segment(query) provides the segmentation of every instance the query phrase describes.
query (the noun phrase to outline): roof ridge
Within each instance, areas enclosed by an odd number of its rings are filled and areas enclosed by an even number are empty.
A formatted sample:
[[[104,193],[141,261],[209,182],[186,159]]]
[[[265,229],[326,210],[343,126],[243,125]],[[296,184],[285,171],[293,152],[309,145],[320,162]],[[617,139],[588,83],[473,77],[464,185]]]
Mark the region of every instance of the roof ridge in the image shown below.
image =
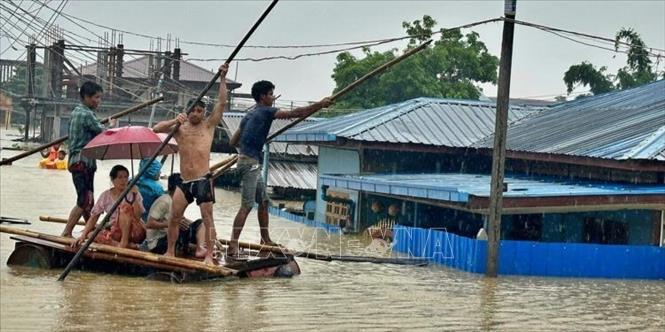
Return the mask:
[[[430,97],[417,97],[402,102],[397,104],[391,104],[396,106],[399,104],[410,102],[414,102],[414,104],[409,106],[405,109],[396,113],[394,116],[387,119],[381,123],[375,125],[367,128],[357,133],[353,134],[354,137],[368,131],[376,128],[381,125],[384,125],[389,122],[420,109],[429,104],[434,103],[446,102],[446,103],[450,104],[449,100],[450,101],[458,101],[454,99],[441,99]],[[466,102],[472,102],[474,101],[463,100],[459,100]],[[457,104],[463,104],[462,102]],[[476,103],[477,105],[481,103]]]
[[[372,109],[363,111],[365,112],[373,110],[377,111],[384,107],[385,109],[375,115],[363,120],[350,125],[337,131],[342,132],[349,130],[367,123],[370,121],[377,119],[383,116],[392,112],[401,105],[411,102],[415,102],[418,98],[411,99],[394,104],[387,105]],[[349,136],[356,136],[361,134],[378,126],[378,125],[371,126]],[[384,123],[393,119],[394,118],[389,118],[388,120],[381,122]],[[357,114],[362,114],[362,111]]]

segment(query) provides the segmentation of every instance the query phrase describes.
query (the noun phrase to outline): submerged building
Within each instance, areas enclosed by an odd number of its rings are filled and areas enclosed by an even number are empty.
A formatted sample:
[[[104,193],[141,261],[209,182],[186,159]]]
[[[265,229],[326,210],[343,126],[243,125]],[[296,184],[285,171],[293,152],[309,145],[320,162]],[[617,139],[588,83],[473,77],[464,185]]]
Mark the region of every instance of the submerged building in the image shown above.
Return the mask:
[[[506,167],[501,233],[500,274],[513,274],[594,277],[665,278],[664,218],[665,210],[665,79],[644,86],[544,107],[510,107]],[[316,221],[331,224],[350,224],[355,232],[377,223],[396,224],[394,249],[472,272],[485,272],[486,242],[475,237],[487,224],[495,103],[445,99],[418,98],[400,103],[300,126],[278,137],[278,141],[319,145]]]

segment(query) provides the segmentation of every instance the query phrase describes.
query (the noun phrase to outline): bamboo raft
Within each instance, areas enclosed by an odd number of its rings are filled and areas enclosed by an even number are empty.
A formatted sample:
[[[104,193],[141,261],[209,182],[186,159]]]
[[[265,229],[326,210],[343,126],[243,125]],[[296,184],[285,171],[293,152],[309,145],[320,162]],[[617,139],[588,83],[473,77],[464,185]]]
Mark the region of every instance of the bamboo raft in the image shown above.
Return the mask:
[[[216,265],[208,265],[199,260],[194,259],[167,257],[158,254],[94,243],[84,252],[83,257],[76,266],[79,270],[139,276],[143,276],[151,279],[169,281],[179,283],[215,279],[238,278],[273,277],[289,277],[300,274],[300,269],[293,256],[288,254],[263,251],[248,251],[249,257],[248,261],[228,262],[219,257]],[[10,238],[16,241],[14,250],[9,256],[7,264],[11,266],[22,266],[49,269],[61,268],[67,265],[78,249],[70,246],[74,239],[0,225],[0,232],[12,234]]]

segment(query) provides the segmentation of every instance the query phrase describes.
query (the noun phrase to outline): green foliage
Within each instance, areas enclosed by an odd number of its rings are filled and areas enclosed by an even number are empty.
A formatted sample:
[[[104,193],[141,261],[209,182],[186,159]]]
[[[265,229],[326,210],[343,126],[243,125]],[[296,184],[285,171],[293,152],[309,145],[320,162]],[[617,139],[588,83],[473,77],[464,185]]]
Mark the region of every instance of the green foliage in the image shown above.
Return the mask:
[[[8,81],[2,84],[2,89],[10,92],[15,95],[27,95],[27,65],[22,64],[17,66],[16,66],[14,74]],[[43,66],[38,64],[35,68],[35,95],[42,83],[43,75]]]
[[[580,64],[571,66],[564,74],[563,80],[566,85],[568,94],[572,92],[576,85],[580,84],[584,86],[589,86],[590,90],[593,94],[605,93],[615,89],[624,89],[641,85],[652,82],[658,79],[658,74],[652,66],[652,62],[646,47],[639,34],[632,29],[623,28],[615,35],[615,50],[619,50],[620,46],[625,43],[629,44],[629,48],[627,52],[627,66],[619,69],[616,75],[605,74],[606,67],[601,67],[597,69],[590,63],[585,61]]]
[[[652,71],[651,64],[652,63],[645,45],[638,33],[631,29],[622,28],[616,35],[615,40],[615,50],[618,50],[621,42],[625,42],[630,45],[628,50],[627,59],[627,66],[619,70],[617,74],[617,88],[623,89],[645,84],[656,80],[658,75]]]
[[[473,31],[463,36],[459,30],[441,31],[440,37],[433,45],[393,67],[388,71],[355,88],[335,104],[335,109],[355,109],[372,108],[419,97],[478,99],[482,90],[475,84],[488,82],[496,83],[499,59],[489,53],[484,43],[479,40],[479,35]],[[397,57],[397,49],[384,52],[372,51],[366,47],[361,58],[357,58],[348,52],[339,53],[332,77],[336,83],[335,93],[380,65]],[[422,20],[402,23],[410,38],[407,49],[412,48],[429,39],[434,35],[435,20],[425,14]]]
[[[580,83],[586,86],[589,86],[592,93],[597,94],[603,93],[611,91],[614,87],[611,81],[605,73],[607,67],[603,67],[596,69],[590,62],[583,62],[580,64],[571,66],[564,74],[564,81],[567,87],[567,92],[570,94],[573,90],[576,84]]]

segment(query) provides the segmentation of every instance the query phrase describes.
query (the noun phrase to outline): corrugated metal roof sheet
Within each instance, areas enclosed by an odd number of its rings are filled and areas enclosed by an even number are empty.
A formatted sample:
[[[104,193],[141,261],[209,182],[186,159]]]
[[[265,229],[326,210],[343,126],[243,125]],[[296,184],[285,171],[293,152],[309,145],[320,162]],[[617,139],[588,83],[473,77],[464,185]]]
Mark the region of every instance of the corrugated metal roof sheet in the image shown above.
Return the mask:
[[[281,154],[307,156],[318,156],[318,146],[276,142],[270,143],[270,152]],[[245,115],[245,113],[231,112],[226,112],[223,116],[223,124],[228,128],[231,133],[233,133],[239,128],[241,120]],[[272,133],[292,122],[292,120],[279,119],[275,119],[270,129],[270,133]],[[304,123],[313,123],[317,122],[317,118],[309,118],[304,121]]]
[[[447,99],[415,98],[404,102],[368,110],[297,127],[278,137],[278,141],[297,141],[301,142],[318,141],[333,141],[340,137],[360,141],[394,143],[410,143],[454,147],[467,147],[492,133],[494,126],[495,104],[487,102]],[[509,122],[516,121],[541,109],[539,108],[510,107]]]
[[[452,173],[437,174],[365,175],[321,175],[321,184],[332,187],[388,194],[457,202],[468,202],[469,196],[484,197],[490,197],[490,175]],[[665,185],[642,185],[590,182],[561,182],[546,178],[528,178],[509,176],[504,179],[508,186],[508,191],[502,194],[506,198],[593,196],[622,195],[665,195]]]
[[[584,156],[613,159],[642,159],[665,160],[665,79],[635,88],[581,99],[557,105],[509,127],[507,137],[507,149],[511,150]],[[493,147],[493,138],[491,135],[477,144],[478,147]]]
[[[318,171],[317,164],[313,163],[290,162],[276,161],[269,161],[268,186],[273,187],[304,189],[316,190]]]
[[[180,81],[209,82],[215,73],[185,60],[181,60],[180,73]],[[127,61],[125,61],[123,65],[123,78],[134,78],[147,79],[149,75],[149,56],[143,56]],[[97,64],[93,63],[82,68],[84,75],[97,75]],[[238,83],[227,78],[227,84],[236,84]]]

